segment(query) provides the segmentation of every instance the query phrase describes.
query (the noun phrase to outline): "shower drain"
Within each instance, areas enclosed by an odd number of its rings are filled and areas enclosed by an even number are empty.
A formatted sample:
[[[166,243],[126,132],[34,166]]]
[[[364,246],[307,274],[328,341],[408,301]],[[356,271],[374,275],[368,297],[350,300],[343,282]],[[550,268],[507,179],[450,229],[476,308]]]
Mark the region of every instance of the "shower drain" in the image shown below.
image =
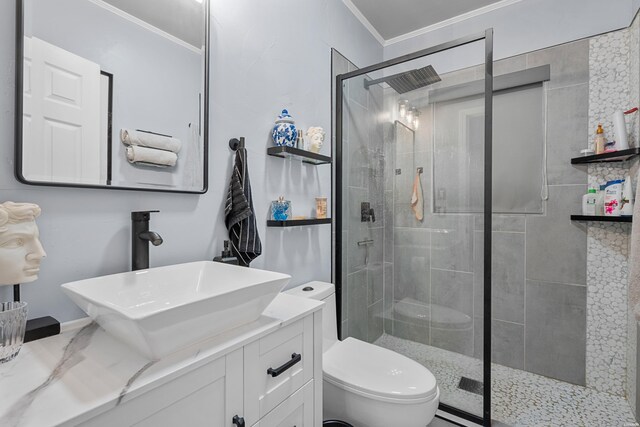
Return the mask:
[[[459,389],[467,391],[473,393],[481,395],[483,394],[483,383],[479,381],[466,377],[461,377],[458,387]]]

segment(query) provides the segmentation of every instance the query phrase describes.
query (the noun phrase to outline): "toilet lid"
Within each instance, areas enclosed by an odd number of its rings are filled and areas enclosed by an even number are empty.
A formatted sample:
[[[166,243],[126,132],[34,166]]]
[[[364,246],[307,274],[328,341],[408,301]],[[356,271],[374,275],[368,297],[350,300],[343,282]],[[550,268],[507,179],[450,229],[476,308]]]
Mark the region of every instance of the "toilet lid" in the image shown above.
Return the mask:
[[[323,354],[323,361],[324,379],[341,388],[346,388],[374,399],[398,402],[403,401],[413,403],[417,400],[428,400],[437,394],[437,388],[436,379],[430,371],[418,363],[396,352],[352,338],[348,338],[343,341],[339,341]]]

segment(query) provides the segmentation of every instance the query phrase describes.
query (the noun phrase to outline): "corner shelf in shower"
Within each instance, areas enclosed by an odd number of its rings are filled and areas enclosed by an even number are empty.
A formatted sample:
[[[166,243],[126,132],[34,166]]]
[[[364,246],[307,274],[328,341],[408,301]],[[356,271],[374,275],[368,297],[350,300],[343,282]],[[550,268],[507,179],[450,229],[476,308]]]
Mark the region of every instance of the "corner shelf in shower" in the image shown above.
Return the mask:
[[[267,155],[283,158],[290,158],[300,160],[304,163],[315,165],[330,164],[332,160],[331,157],[296,148],[284,146],[278,146],[274,147],[267,148]]]
[[[267,220],[267,227],[284,227],[307,226],[312,225],[331,224],[331,218],[305,218],[307,219],[287,220],[283,221],[273,220]]]
[[[591,163],[614,162],[620,162],[628,160],[636,156],[640,155],[640,148],[629,148],[631,149],[621,150],[613,152],[594,155],[585,156],[573,158],[571,160],[571,164],[586,164]]]
[[[609,222],[632,223],[632,216],[606,216],[600,215],[596,216],[582,215],[571,215],[571,221],[594,221]]]

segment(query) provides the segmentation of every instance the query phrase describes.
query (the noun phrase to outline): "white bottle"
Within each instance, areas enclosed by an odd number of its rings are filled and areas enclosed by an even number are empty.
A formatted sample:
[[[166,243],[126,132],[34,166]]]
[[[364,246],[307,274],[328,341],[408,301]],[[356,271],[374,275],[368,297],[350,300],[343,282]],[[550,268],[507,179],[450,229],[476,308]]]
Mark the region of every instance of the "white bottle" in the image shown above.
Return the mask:
[[[587,194],[583,195],[582,204],[582,214],[586,216],[596,216],[596,207],[597,197],[595,188],[589,188]]]
[[[615,141],[615,150],[624,150],[629,149],[626,124],[623,111],[620,110],[615,112],[612,118],[616,140]]]
[[[632,216],[634,208],[633,207],[633,198],[631,180],[630,176],[627,176],[624,182],[622,193],[621,212],[621,216]]]
[[[599,190],[596,195],[597,196],[596,203],[596,215],[604,216],[604,196],[606,185],[602,183],[599,187]]]

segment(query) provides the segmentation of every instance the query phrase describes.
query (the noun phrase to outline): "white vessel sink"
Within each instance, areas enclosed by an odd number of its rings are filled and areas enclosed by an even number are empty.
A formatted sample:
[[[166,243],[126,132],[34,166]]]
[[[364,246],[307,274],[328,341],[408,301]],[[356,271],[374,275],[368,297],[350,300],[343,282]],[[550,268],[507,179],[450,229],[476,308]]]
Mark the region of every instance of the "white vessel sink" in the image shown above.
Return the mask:
[[[207,338],[258,319],[263,311],[289,281],[289,275],[207,261],[203,261],[117,274],[73,282],[62,285],[63,290],[75,303],[109,333],[133,347],[150,359],[157,360],[168,354]]]

